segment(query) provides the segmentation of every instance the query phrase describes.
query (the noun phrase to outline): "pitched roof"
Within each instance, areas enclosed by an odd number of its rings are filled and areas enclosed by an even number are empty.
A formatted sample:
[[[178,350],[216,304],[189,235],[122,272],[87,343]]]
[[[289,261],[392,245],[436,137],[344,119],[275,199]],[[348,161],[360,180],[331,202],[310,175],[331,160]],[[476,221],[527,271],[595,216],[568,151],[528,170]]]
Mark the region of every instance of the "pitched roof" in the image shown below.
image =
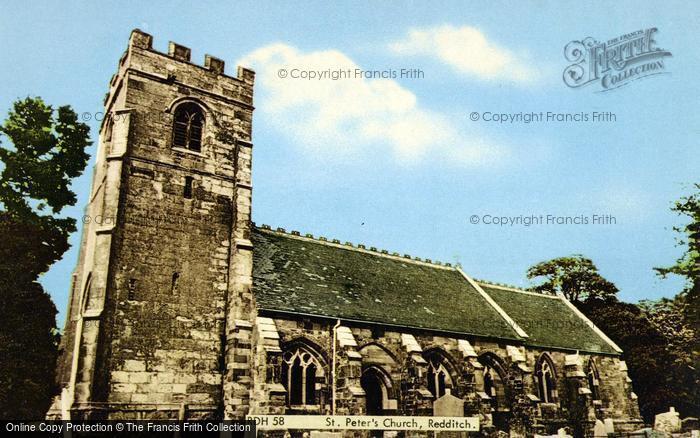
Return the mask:
[[[408,327],[429,329],[517,340],[521,338],[498,312],[456,269],[385,255],[348,246],[258,229],[253,232],[254,266],[253,288],[258,307],[263,309],[387,324]]]
[[[495,300],[498,304],[529,336],[525,343],[532,346],[560,348],[593,352],[614,354],[618,353],[609,342],[600,335],[598,330],[575,310],[563,297],[535,293],[481,282],[480,285],[485,292]]]
[[[263,310],[383,324],[408,328],[417,328],[495,338],[537,346],[615,354],[615,350],[563,298],[531,293],[469,280],[456,268],[388,254],[340,243],[254,227],[251,238],[253,245],[253,289],[258,307]],[[523,336],[511,325],[513,321],[528,334]]]

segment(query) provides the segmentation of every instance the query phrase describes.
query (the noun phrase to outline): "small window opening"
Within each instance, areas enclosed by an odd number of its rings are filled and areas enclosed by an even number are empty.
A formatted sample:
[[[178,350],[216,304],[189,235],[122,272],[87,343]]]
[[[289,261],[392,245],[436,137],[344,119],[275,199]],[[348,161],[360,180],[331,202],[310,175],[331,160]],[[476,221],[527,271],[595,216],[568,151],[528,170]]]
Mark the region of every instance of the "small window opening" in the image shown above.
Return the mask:
[[[171,294],[176,294],[178,293],[179,279],[180,275],[178,272],[174,272],[172,276],[171,289]]]
[[[132,278],[130,280],[129,278],[128,289],[128,300],[135,300],[136,279]]]
[[[184,196],[187,200],[192,198],[193,190],[193,177],[187,176],[186,178],[185,176]]]

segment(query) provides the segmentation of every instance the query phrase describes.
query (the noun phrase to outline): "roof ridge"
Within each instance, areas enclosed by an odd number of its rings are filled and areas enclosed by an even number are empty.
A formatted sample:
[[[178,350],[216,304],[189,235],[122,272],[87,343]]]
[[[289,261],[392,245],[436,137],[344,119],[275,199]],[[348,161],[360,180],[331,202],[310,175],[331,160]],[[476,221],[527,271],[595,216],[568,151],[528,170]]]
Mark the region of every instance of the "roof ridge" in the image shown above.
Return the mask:
[[[526,294],[557,299],[561,298],[557,295],[554,295],[537,292],[527,290],[520,288],[516,286],[479,279],[474,278],[475,281],[481,284],[484,284],[491,287],[495,287],[504,290]]]
[[[427,266],[449,270],[456,270],[456,266],[451,263],[438,261],[434,261],[428,258],[424,259],[406,254],[401,255],[397,252],[390,252],[384,249],[378,249],[372,246],[368,248],[363,244],[359,244],[355,245],[350,242],[341,243],[339,239],[329,239],[323,236],[316,237],[310,233],[306,233],[303,235],[298,231],[294,230],[288,231],[284,228],[280,227],[273,229],[270,225],[264,224],[257,226],[253,221],[252,226],[259,230],[276,234],[280,234],[289,237],[339,248],[387,258],[399,261],[403,261],[419,265]]]

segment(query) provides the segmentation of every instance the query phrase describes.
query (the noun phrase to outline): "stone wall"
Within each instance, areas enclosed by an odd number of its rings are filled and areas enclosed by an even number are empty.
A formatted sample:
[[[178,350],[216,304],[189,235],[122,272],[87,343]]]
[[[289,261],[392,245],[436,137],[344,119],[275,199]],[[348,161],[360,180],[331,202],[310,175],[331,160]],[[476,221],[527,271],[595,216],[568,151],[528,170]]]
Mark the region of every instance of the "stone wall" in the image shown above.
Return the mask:
[[[464,400],[464,415],[479,416],[483,430],[487,431],[506,426],[516,433],[555,433],[559,429],[579,420],[584,430],[592,427],[596,418],[610,418],[616,421],[616,430],[628,430],[639,425],[639,416],[624,365],[617,356],[597,355],[514,345],[473,337],[457,337],[426,331],[404,330],[358,323],[344,323],[338,330],[349,334],[339,336],[336,364],[336,413],[340,415],[366,415],[366,395],[360,381],[363,372],[373,368],[380,368],[386,377],[388,401],[382,415],[432,415],[434,398],[427,386],[427,357],[443,361],[451,377],[450,393]],[[306,413],[327,414],[332,412],[332,353],[334,321],[306,317],[271,313],[271,318],[257,318],[265,321],[267,335],[257,337],[258,343],[272,348],[260,348],[256,357],[255,398],[265,401],[251,407],[253,413],[303,413],[285,405],[285,382],[280,381],[281,354],[303,345],[316,354],[324,369],[324,378],[315,384],[323,402],[308,408]],[[545,353],[554,366],[556,388],[555,397],[550,403],[542,403],[535,374],[537,363]],[[497,368],[505,385],[499,393],[497,408],[491,397],[484,393],[484,366]],[[594,362],[599,375],[595,392],[601,400],[593,400],[594,391],[588,390],[587,374],[590,359]],[[274,388],[274,394],[262,388]]]
[[[250,232],[253,71],[239,68],[237,78],[224,75],[224,62],[207,54],[203,67],[190,63],[189,49],[171,42],[168,55],[153,50],[151,36],[135,30],[105,99],[105,112],[90,204],[85,211],[90,222],[85,228],[61,362],[61,380],[67,387],[75,416],[125,418],[186,416],[190,418],[221,416],[226,404],[246,407],[233,398],[249,396],[249,385],[232,371],[243,355],[249,368],[250,339],[245,340],[246,326],[250,330],[254,307],[250,289],[252,264]],[[174,110],[182,102],[194,102],[205,111],[201,151],[173,147],[172,136]]]

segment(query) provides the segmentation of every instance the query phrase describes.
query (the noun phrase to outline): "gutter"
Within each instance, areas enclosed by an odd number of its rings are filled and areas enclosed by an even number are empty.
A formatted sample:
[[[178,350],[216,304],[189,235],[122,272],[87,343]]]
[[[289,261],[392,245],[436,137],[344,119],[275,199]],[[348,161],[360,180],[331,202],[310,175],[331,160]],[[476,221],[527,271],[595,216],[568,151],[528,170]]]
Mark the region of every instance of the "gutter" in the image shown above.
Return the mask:
[[[332,415],[336,415],[336,386],[337,388],[336,379],[337,340],[337,330],[340,326],[341,322],[339,318],[336,323],[332,329],[333,334],[332,363]]]

